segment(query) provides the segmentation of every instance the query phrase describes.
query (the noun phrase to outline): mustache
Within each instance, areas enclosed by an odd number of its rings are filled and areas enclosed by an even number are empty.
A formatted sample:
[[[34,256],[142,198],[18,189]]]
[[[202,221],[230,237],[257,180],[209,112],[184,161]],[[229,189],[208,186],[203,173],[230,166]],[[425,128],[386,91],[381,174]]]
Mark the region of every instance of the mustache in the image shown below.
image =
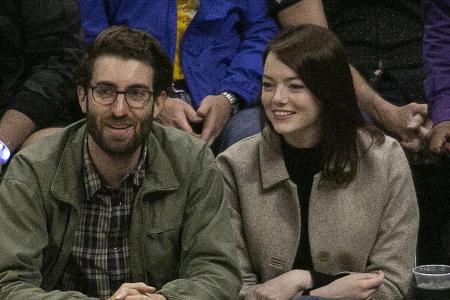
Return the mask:
[[[125,117],[119,118],[113,117],[112,117],[102,120],[102,123],[108,126],[112,126],[116,127],[118,126],[122,127],[133,126],[135,125],[135,122],[131,119]]]

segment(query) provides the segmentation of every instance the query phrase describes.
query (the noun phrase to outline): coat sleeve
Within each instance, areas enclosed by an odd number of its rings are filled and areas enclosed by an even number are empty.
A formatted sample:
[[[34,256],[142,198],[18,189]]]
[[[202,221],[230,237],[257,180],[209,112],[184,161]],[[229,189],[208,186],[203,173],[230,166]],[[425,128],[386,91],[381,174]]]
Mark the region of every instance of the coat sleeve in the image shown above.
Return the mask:
[[[405,155],[398,142],[394,141],[389,152],[384,154],[388,159],[387,199],[384,205],[384,209],[379,223],[376,241],[370,254],[367,268],[367,272],[382,270],[385,275],[385,280],[374,296],[374,300],[399,299],[407,298],[410,292],[410,286],[412,278],[412,270],[414,266],[419,221],[418,206],[413,182],[408,162]]]
[[[240,274],[236,258],[236,244],[233,236],[228,208],[223,197],[223,180],[209,148],[206,144],[198,157],[194,172],[192,176],[192,181],[186,206],[181,237],[181,261],[179,271],[179,278],[164,285],[159,292],[169,299],[190,299],[194,300],[209,299],[235,299],[241,286]]]
[[[76,0],[55,1],[42,0],[38,1],[21,1],[20,19],[16,25],[20,27],[21,51],[24,55],[25,64],[32,64],[17,92],[9,102],[7,109],[18,110],[32,119],[38,129],[57,123],[71,121],[81,115],[76,98],[73,76],[74,69],[78,64],[83,52],[78,5]]]
[[[227,70],[226,75],[218,89],[217,93],[225,91],[236,93],[250,106],[257,99],[261,89],[261,78],[263,70],[263,54],[268,43],[275,35],[278,29],[278,24],[268,15],[266,0],[249,0],[246,7],[243,26],[242,41],[238,52],[233,58]]]
[[[444,121],[450,121],[450,2],[442,0],[425,0],[423,3],[423,9],[425,25],[423,43],[423,55],[426,78],[424,85],[427,102],[430,116],[434,124]]]
[[[225,182],[225,188],[224,195],[229,207],[230,211],[234,234],[237,242],[237,246],[239,265],[241,272],[243,286],[239,294],[239,299],[244,299],[245,297],[259,282],[257,275],[253,272],[245,240],[240,204],[239,194],[237,190],[236,177],[234,174],[232,166],[226,157],[227,156],[221,155],[218,158],[218,165],[223,175]]]
[[[38,184],[33,171],[24,160],[15,157],[12,161],[6,174],[0,186],[0,212],[1,216],[0,229],[2,233],[2,240],[0,248],[0,299],[17,300],[29,299],[38,300],[59,300],[94,299],[77,292],[45,291],[40,287],[42,280],[41,270],[44,250],[48,244],[47,221],[42,198],[37,188]]]
[[[114,3],[119,1],[90,0],[79,0],[81,19],[82,24],[85,34],[85,41],[89,44],[94,41],[96,37],[100,32],[109,27],[109,23],[106,6],[105,4],[110,2]]]

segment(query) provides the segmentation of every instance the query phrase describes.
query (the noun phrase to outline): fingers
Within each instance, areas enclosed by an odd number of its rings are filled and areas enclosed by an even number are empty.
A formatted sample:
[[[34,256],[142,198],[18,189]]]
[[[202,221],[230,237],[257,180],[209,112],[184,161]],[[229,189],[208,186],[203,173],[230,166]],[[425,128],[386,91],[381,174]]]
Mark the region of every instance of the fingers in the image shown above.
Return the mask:
[[[140,282],[136,283],[126,283],[122,284],[120,288],[114,294],[110,299],[113,300],[124,300],[126,297],[136,295],[140,295],[151,294],[155,292],[157,290],[153,287],[149,286],[144,283]]]
[[[365,281],[364,288],[368,290],[375,289],[375,290],[380,286],[384,279],[384,273],[380,271],[374,273],[370,273],[368,274],[373,274],[372,277],[369,278]]]
[[[419,114],[426,118],[428,115],[427,106],[426,104],[410,103],[410,104],[413,108],[413,112],[412,110],[413,115],[418,114]]]
[[[420,114],[414,114],[410,121],[408,123],[406,128],[410,130],[414,130],[419,128],[421,125],[425,123],[426,117]]]
[[[449,150],[450,136],[450,121],[445,121],[435,125],[432,129],[430,133],[430,150],[435,153],[441,154],[446,152],[447,154],[450,149]]]
[[[193,108],[189,106],[188,108],[185,108],[185,114],[189,122],[194,123],[200,123],[203,121],[203,117],[199,116],[199,115]]]
[[[218,135],[216,126],[215,125],[211,116],[207,117],[206,117],[201,134],[201,138],[204,140],[210,142],[208,143],[212,143],[217,136]]]

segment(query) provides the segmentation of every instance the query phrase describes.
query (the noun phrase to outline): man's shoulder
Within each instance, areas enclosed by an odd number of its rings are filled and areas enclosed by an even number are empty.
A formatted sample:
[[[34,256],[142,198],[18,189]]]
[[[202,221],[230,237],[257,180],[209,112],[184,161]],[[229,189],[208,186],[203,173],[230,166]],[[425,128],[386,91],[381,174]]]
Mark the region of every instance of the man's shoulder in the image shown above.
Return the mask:
[[[42,138],[32,144],[27,146],[19,152],[15,154],[11,162],[5,175],[5,177],[27,176],[26,172],[32,172],[39,177],[44,176],[48,177],[55,173],[60,163],[64,152],[72,152],[71,163],[72,165],[80,164],[75,159],[81,156],[76,153],[82,153],[82,145],[79,141],[83,140],[82,136],[84,136],[84,121],[79,121],[64,128],[60,131],[51,135]]]

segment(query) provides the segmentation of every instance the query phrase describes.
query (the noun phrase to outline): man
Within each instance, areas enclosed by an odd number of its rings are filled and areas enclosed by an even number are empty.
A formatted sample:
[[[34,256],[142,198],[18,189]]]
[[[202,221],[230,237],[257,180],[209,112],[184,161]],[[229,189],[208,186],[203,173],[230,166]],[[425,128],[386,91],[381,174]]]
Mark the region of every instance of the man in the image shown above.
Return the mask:
[[[66,128],[61,132],[37,142],[18,153],[12,161],[0,187],[0,201],[2,241],[0,263],[0,299],[85,299],[90,298],[115,299],[234,299],[240,288],[239,272],[235,260],[235,248],[227,207],[222,198],[223,189],[221,177],[207,145],[176,129],[169,129],[152,122],[162,109],[171,78],[171,64],[155,40],[144,32],[121,27],[112,27],[99,35],[91,46],[78,74],[78,96],[80,105],[87,118]]]
[[[45,132],[37,133],[30,138],[33,133],[42,129],[70,123],[81,118],[81,111],[76,103],[73,79],[73,70],[78,64],[83,52],[83,43],[80,33],[81,28],[77,0],[57,1],[51,0],[23,1],[19,0],[2,0],[1,4],[0,17],[0,136],[0,165],[6,162],[11,154],[15,152],[28,138],[34,139]]]
[[[223,0],[148,0],[144,1],[124,0],[114,1],[92,0],[80,0],[80,7],[83,26],[86,32],[86,39],[89,43],[100,31],[112,25],[125,25],[147,31],[157,38],[174,63],[174,88],[170,94],[165,106],[158,118],[163,125],[179,128],[194,135],[198,135],[211,143],[218,137],[213,149],[217,153],[238,140],[259,131],[258,122],[259,116],[258,111],[241,109],[251,107],[256,101],[261,90],[262,54],[267,44],[277,31],[277,23],[268,16],[266,0],[227,1]]]

